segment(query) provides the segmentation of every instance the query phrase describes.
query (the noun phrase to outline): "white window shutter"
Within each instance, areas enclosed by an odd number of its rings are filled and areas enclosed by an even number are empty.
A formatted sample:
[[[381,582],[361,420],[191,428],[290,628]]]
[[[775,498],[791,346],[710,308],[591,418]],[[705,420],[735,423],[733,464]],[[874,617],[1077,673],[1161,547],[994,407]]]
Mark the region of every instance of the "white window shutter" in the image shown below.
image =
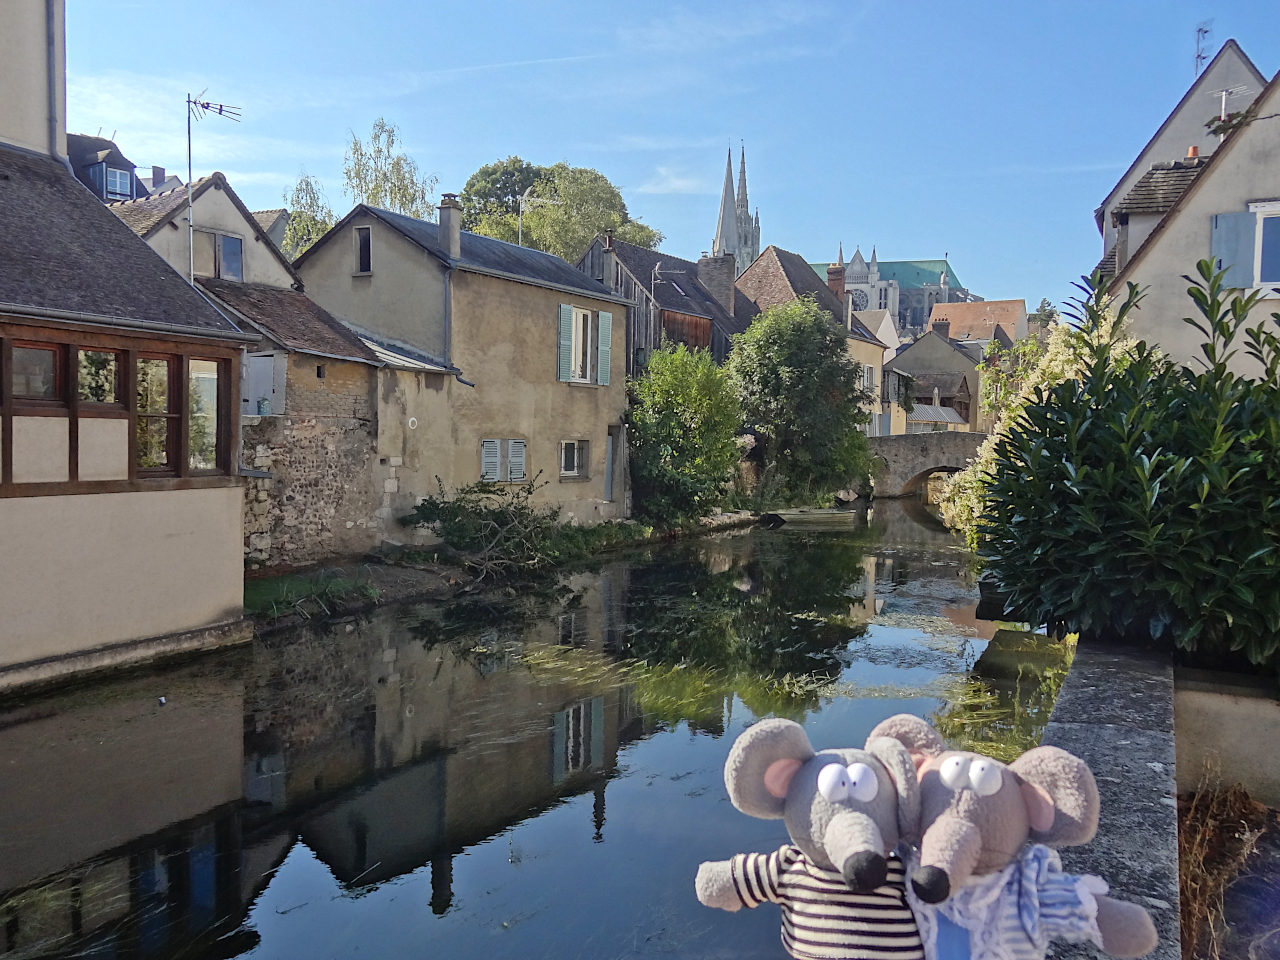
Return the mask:
[[[507,479],[511,481],[522,481],[526,479],[526,441],[512,438],[508,443],[508,474]]]
[[[611,312],[600,311],[598,315],[598,327],[597,344],[598,348],[597,369],[597,383],[601,385],[610,385],[610,377],[612,324],[613,317]]]
[[[557,379],[562,382],[566,382],[571,379],[572,365],[572,334],[574,318],[572,305],[561,303],[559,307],[559,326],[557,359]]]
[[[484,439],[481,445],[481,480],[488,482],[498,482],[499,476],[500,441],[496,439]]]

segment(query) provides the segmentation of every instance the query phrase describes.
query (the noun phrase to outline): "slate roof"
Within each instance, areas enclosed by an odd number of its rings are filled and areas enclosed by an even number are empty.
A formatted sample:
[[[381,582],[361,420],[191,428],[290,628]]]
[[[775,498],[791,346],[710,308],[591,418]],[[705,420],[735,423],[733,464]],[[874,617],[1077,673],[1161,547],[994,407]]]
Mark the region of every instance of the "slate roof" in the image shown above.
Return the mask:
[[[1112,211],[1113,217],[1118,214],[1164,214],[1173,207],[1186,190],[1200,175],[1207,166],[1210,158],[1197,157],[1183,160],[1156,162],[1139,180],[1129,192],[1115,206]]]
[[[950,326],[949,335],[952,340],[989,340],[996,336],[996,327],[1000,328],[1011,341],[1015,338],[1018,324],[1027,315],[1025,299],[953,303],[938,303],[933,306],[929,318],[928,325],[931,329],[938,321],[947,321]]]
[[[600,283],[555,255],[463,231],[460,237],[460,255],[456,265],[462,269],[472,269],[477,272],[505,274],[533,284],[575,290],[598,299],[624,303]],[[294,265],[299,265],[358,213],[365,212],[381,220],[420,247],[447,263],[448,257],[438,238],[438,224],[425,221],[383,209],[360,204],[315,244],[297,258]]]
[[[963,286],[947,260],[937,258],[936,260],[878,261],[878,272],[881,280],[897,280],[900,289],[917,289],[930,285],[937,285],[944,268],[947,272],[949,287],[962,290]],[[829,263],[810,263],[812,268],[825,285]]]
[[[263,330],[271,337],[290,350],[369,363],[378,363],[378,357],[360,338],[303,293],[291,289],[208,278],[198,278],[197,282],[216,298]]]
[[[149,192],[136,173],[136,165],[122,154],[115,142],[104,137],[67,133],[68,159],[72,166],[78,180],[92,192],[96,190],[88,171],[89,167],[104,161],[110,168],[128,170],[132,179],[134,196],[144,196]]]
[[[697,264],[691,261],[631,244],[615,238],[612,242],[615,253],[622,264],[645,289],[650,289],[649,281],[657,267],[658,283],[651,285],[653,298],[662,309],[711,319],[727,336],[745,332],[747,324],[729,313],[699,281]]]
[[[770,245],[737,280],[737,289],[750,300],[758,312],[808,296],[812,297],[819,307],[829,312],[835,322],[844,328],[844,304],[827,285],[824,277],[820,280],[810,266],[800,255]],[[849,337],[884,347],[855,315],[850,318],[851,328],[845,332]]]
[[[44,156],[0,148],[0,304],[36,308],[56,313],[70,312],[189,328],[191,334],[237,334],[241,332],[83,186],[59,162]]]

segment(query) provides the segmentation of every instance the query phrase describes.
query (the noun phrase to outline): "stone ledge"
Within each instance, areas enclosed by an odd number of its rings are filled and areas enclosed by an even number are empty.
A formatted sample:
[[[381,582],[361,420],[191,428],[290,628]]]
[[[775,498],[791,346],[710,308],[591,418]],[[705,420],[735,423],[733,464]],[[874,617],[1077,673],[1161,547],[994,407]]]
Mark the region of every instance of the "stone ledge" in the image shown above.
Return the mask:
[[[1151,960],[1180,960],[1178,853],[1172,665],[1147,652],[1080,644],[1042,741],[1083,758],[1095,773],[1101,798],[1101,817],[1097,837],[1086,846],[1062,850],[1063,865],[1069,872],[1098,874],[1110,884],[1116,897],[1142,904],[1154,918],[1161,938]],[[1088,945],[1055,943],[1050,955],[1060,958],[1105,957],[1102,952]]]
[[[7,692],[21,688],[47,685],[70,677],[138,664],[180,654],[209,650],[249,642],[254,634],[252,621],[241,618],[192,630],[93,648],[78,652],[8,666],[0,667],[0,692]]]

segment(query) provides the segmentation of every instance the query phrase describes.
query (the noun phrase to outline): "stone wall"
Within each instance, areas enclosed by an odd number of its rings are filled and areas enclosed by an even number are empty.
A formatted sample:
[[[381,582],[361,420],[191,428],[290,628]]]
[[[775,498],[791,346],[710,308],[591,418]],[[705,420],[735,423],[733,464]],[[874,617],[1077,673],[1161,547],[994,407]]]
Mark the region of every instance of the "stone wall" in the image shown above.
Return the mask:
[[[371,419],[291,415],[242,418],[242,462],[256,471],[266,472],[270,476],[250,478],[245,495],[245,557],[251,566],[298,565],[366,551],[380,541],[382,522],[374,514],[382,499],[373,497],[372,465],[376,442],[376,425]]]

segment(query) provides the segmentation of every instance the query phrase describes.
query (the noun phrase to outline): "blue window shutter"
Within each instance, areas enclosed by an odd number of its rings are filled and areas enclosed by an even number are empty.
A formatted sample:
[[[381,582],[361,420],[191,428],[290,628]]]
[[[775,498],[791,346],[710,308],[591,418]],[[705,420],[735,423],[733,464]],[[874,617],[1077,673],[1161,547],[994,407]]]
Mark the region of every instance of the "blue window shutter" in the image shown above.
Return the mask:
[[[571,380],[573,311],[571,305],[561,303],[559,307],[559,327],[557,379],[562,382]]]
[[[495,439],[484,439],[481,445],[481,480],[488,482],[497,482],[499,477],[500,440]]]
[[[600,311],[598,317],[598,329],[597,344],[598,348],[597,383],[601,385],[610,385],[611,346],[612,330],[612,312]]]
[[[522,481],[526,479],[526,444],[525,440],[512,439],[508,441],[508,475],[506,479],[510,481]]]
[[[1254,247],[1256,216],[1252,211],[1223,213],[1212,216],[1211,245],[1211,256],[1216,270],[1223,269],[1227,271],[1224,281],[1227,286],[1241,289],[1253,286]]]

